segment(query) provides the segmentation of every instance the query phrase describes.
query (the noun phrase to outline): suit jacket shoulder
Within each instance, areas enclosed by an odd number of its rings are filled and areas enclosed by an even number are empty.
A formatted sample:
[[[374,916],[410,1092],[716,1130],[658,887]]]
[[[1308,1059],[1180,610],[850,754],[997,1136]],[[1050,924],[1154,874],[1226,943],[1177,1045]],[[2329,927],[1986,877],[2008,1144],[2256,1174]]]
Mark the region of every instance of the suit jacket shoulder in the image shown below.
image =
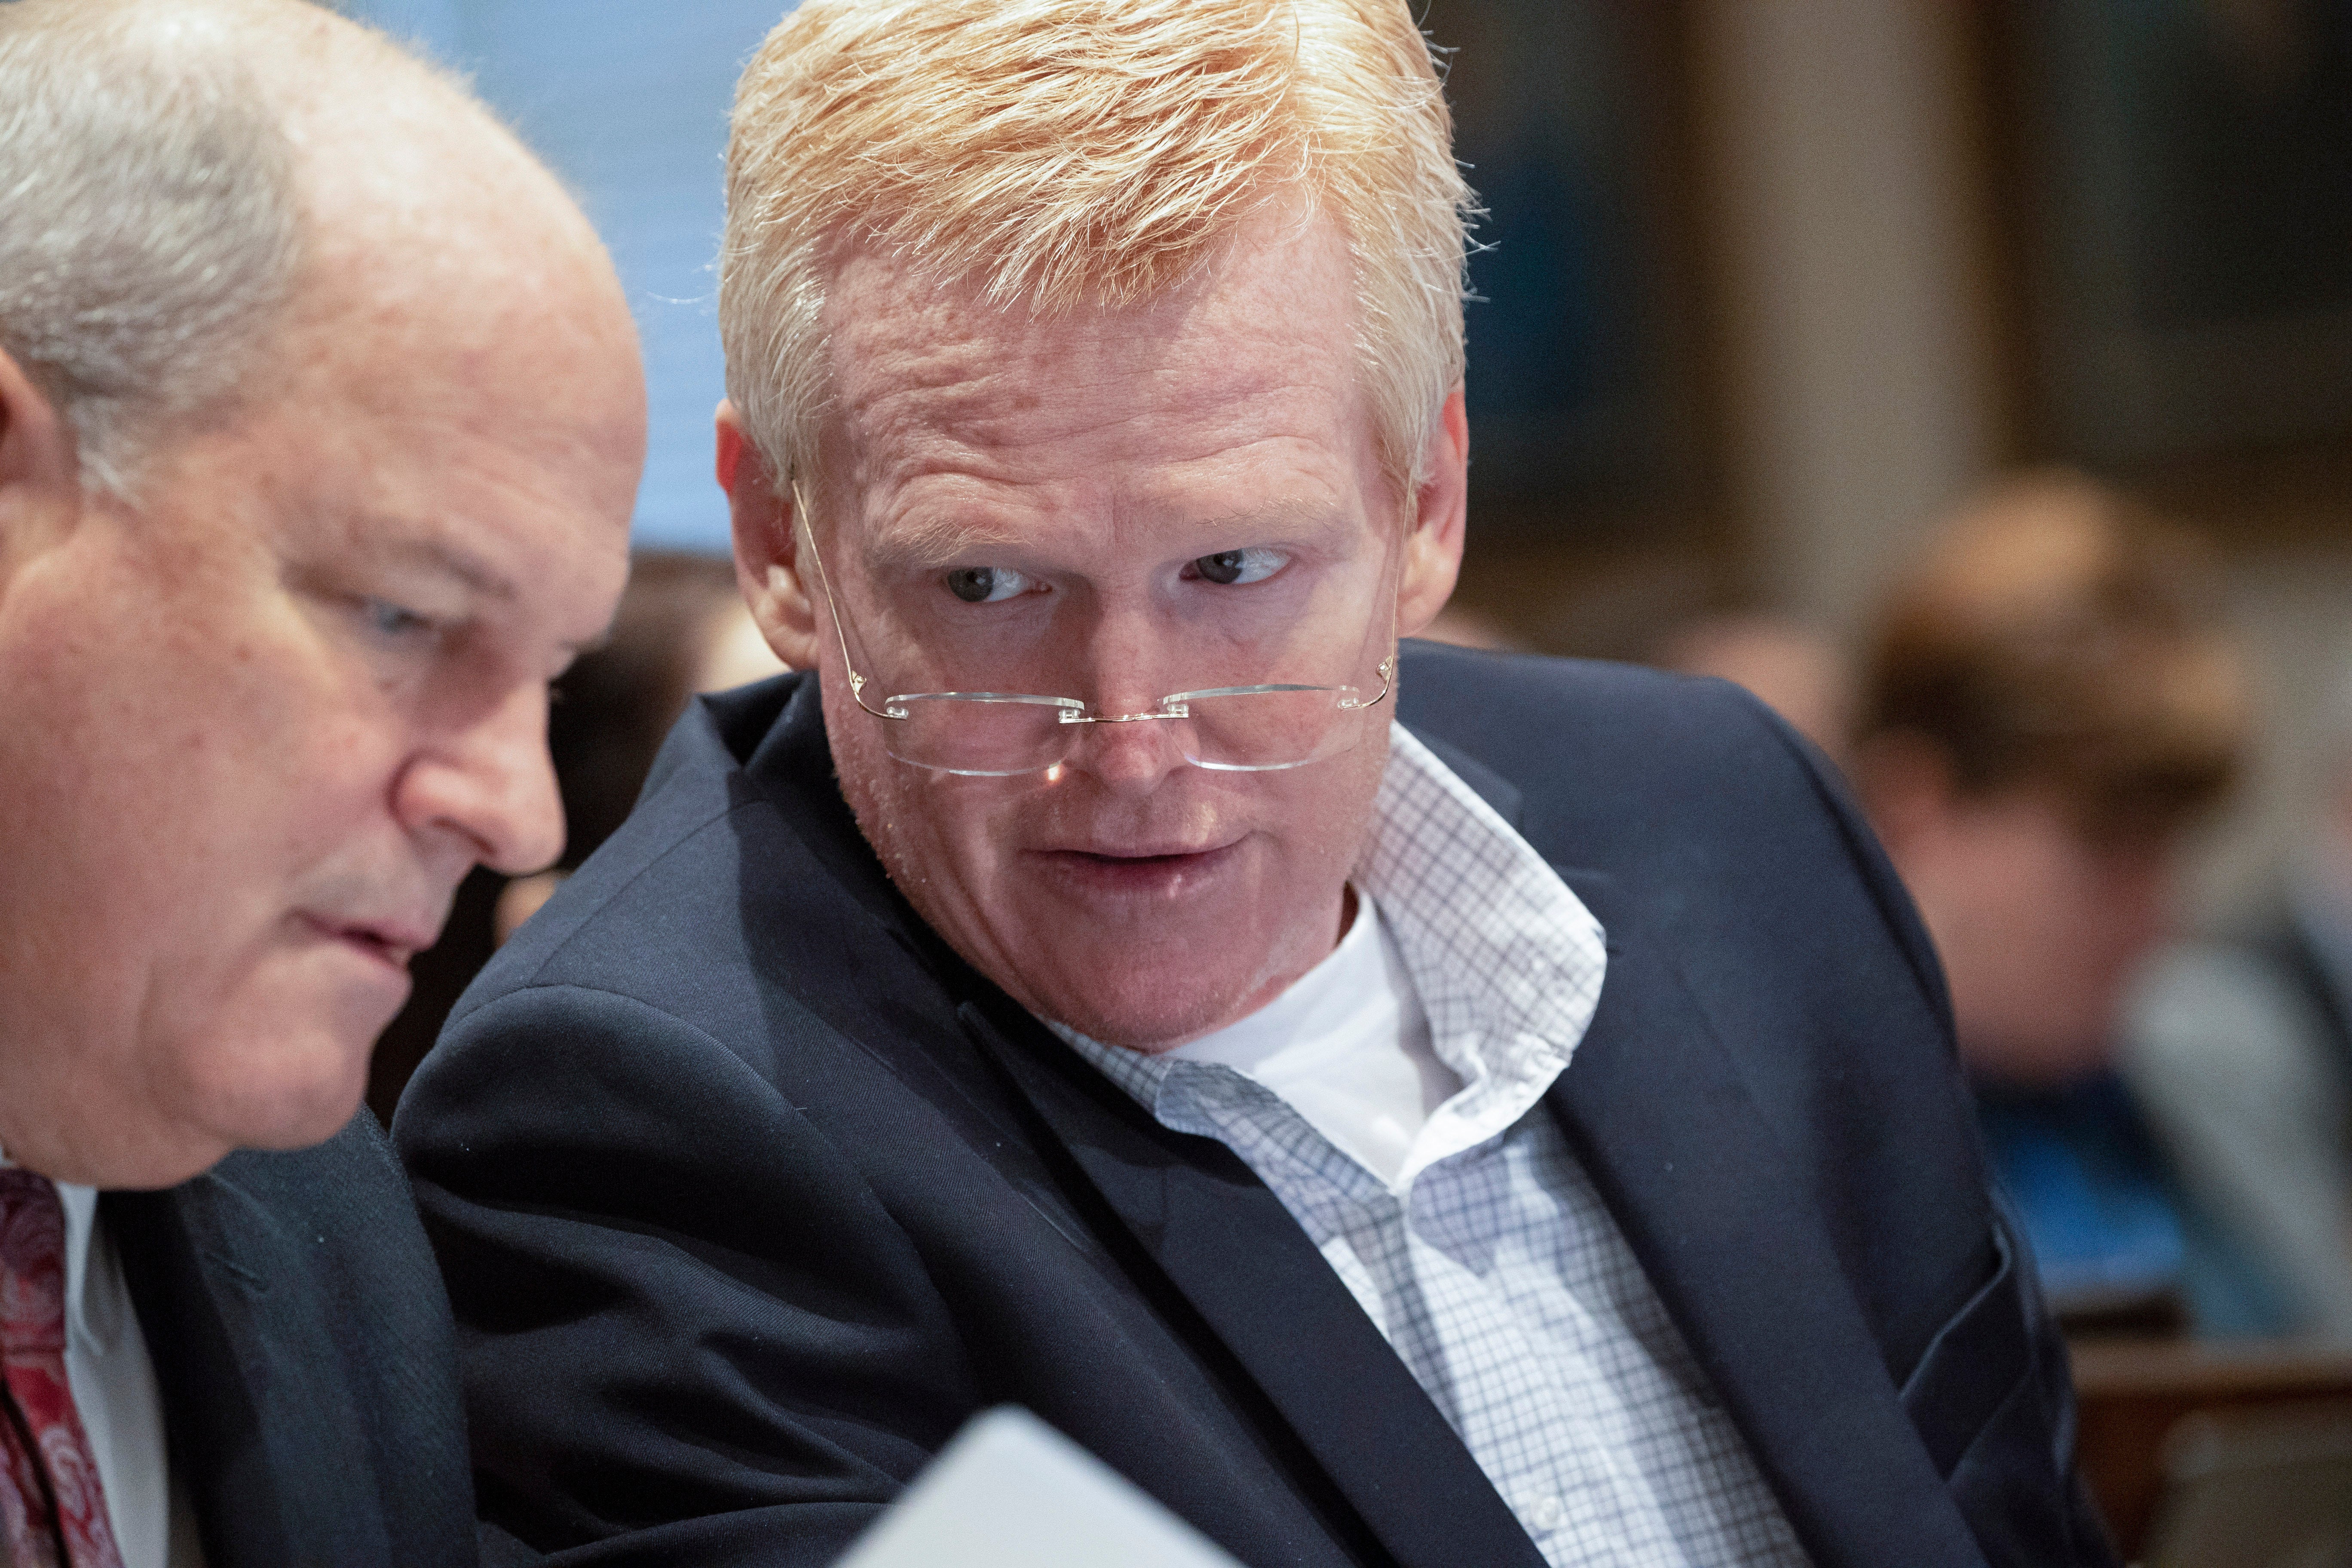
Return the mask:
[[[1823,865],[1845,861],[1949,1042],[1949,1008],[1940,965],[1916,913],[1832,764],[1748,691],[1723,680],[1679,677],[1633,666],[1476,652],[1412,643],[1398,717],[1418,734],[1470,759],[1506,783],[1522,806],[1516,825],[1550,860],[1649,883],[1660,909],[1675,919],[1763,922],[1776,943],[1800,934],[1773,921],[1818,888]]]
[[[1511,794],[1517,828],[1622,938],[1637,923],[1652,949],[1669,957],[1741,1084],[1784,1147],[1823,1155],[1803,1171],[1809,1208],[1828,1217],[1850,1275],[1893,1316],[1906,1297],[1933,1321],[1878,1325],[1893,1337],[1899,1376],[1932,1331],[1953,1281],[1917,1278],[1920,1264],[1981,1275],[1990,1267],[1991,1207],[1956,1050],[1942,968],[1911,902],[1832,765],[1752,696],[1727,682],[1676,677],[1638,668],[1417,646],[1401,692],[1400,720],[1473,770],[1490,772]],[[1856,1126],[1897,1114],[1916,1180],[1888,1190],[1862,1179]]]
[[[364,1110],[338,1137],[306,1152],[239,1152],[195,1180],[160,1193],[108,1193],[102,1201],[163,1396],[173,1466],[191,1489],[211,1568],[454,1568],[475,1562],[472,1502],[448,1306],[406,1187],[374,1117]]]
[[[1941,968],[1916,910],[1830,763],[1739,688],[1617,666],[1421,648],[1402,690],[1401,720],[1517,795],[1519,828],[1594,908],[1610,931],[1611,972],[1592,1029],[1556,1098],[1569,1130],[1675,1315],[1723,1388],[1817,1559],[1925,1561],[1900,1532],[1935,1510],[1916,1467],[1879,1462],[1921,1440],[1932,1474],[1993,1562],[2108,1562],[2103,1529],[2073,1478],[2073,1407],[2068,1364],[2015,1224],[1990,1187],[1957,1056]],[[1846,1368],[1834,1384],[1759,1377],[1773,1365]],[[1856,1484],[1884,1505],[1875,1517],[1852,1496]]]

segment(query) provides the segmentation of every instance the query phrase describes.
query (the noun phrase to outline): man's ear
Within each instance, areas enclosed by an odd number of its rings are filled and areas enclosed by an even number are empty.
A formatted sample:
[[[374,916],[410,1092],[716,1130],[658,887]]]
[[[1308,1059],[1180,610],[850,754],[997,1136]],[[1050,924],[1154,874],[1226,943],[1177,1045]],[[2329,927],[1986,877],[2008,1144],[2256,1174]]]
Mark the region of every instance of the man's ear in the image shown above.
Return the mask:
[[[49,399],[5,351],[0,351],[0,576],[75,515],[79,500],[78,462],[71,430]]]
[[[780,492],[730,400],[721,400],[716,414],[716,474],[730,500],[734,554],[740,588],[754,619],[772,649],[789,667],[798,669],[815,668],[819,645],[815,607],[799,569],[793,498],[788,488]]]
[[[1433,619],[1450,597],[1458,578],[1465,546],[1468,438],[1464,388],[1458,384],[1446,398],[1425,454],[1423,479],[1415,496],[1413,523],[1408,538],[1399,594],[1398,627],[1401,636],[1416,635]]]

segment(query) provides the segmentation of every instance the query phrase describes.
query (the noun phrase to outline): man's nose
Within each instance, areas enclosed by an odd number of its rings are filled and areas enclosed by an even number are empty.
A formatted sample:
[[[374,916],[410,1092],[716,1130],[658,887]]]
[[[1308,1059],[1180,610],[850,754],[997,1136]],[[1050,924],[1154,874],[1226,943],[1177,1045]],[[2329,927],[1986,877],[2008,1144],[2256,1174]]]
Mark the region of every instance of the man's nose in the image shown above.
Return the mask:
[[[404,826],[413,834],[436,831],[453,835],[469,847],[471,858],[501,873],[514,876],[541,869],[561,856],[566,836],[562,805],[547,749],[547,693],[544,686],[526,683],[412,757],[396,788],[394,808]]]
[[[1124,722],[1107,721],[1083,726],[1070,763],[1116,794],[1147,795],[1172,772],[1188,765],[1181,742],[1183,721],[1139,718]],[[1150,710],[1150,705],[1145,704],[1121,713],[1139,713]]]
[[[1105,607],[1089,637],[1083,681],[1099,721],[1078,727],[1072,764],[1118,793],[1148,793],[1171,773],[1187,765],[1181,742],[1186,721],[1142,717],[1161,710],[1160,695],[1181,688],[1168,684],[1174,661],[1163,630],[1149,612],[1124,605]]]

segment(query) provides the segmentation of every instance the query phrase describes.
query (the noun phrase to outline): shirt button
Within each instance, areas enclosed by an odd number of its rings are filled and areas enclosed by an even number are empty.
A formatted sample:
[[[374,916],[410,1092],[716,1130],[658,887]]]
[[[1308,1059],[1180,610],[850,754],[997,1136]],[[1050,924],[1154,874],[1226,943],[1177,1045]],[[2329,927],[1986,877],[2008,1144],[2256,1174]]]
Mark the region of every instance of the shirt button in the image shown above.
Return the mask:
[[[1537,1531],[1548,1533],[1559,1530],[1565,1521],[1565,1508],[1558,1496],[1546,1496],[1537,1500],[1532,1509],[1532,1521]]]

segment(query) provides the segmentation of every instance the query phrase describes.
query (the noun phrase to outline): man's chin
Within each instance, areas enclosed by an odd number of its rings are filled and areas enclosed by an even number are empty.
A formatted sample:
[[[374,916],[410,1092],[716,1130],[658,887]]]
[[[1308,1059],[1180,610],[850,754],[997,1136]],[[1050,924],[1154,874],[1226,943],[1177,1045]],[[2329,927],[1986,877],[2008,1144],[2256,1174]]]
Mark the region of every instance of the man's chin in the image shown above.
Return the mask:
[[[1109,966],[1091,973],[1058,976],[1040,993],[1043,1015],[1097,1041],[1150,1055],[1167,1050],[1225,1026],[1263,1005],[1246,976],[1236,976],[1224,984],[1204,984],[1197,971],[1183,975],[1118,972]]]
[[[142,1173],[143,1179],[106,1184],[114,1185],[168,1186],[195,1177],[229,1154],[240,1151],[287,1152],[313,1147],[335,1136],[359,1113],[364,1094],[364,1073],[323,1083],[277,1086],[278,1093],[266,1097],[241,1090],[232,1095],[181,1143],[193,1156],[167,1169],[163,1164]]]
[[[375,1035],[381,1032],[377,1008],[370,1006],[296,1030],[282,1030],[265,1046],[220,1035],[188,1060],[185,1100],[193,1125],[226,1152],[237,1149],[280,1151],[306,1148],[332,1138],[358,1113],[366,1089],[369,1060]]]
[[[1013,973],[997,977],[1005,989],[1034,1012],[1097,1040],[1147,1053],[1160,1052],[1216,1031],[1261,1008],[1328,953],[1337,931],[1337,888],[1329,938],[1314,942],[1284,941],[1285,931],[1265,919],[1271,894],[1255,887],[1249,899],[1221,900],[1207,907],[1124,923],[1089,920],[1049,900],[1022,909],[1035,919],[992,932],[991,947]]]

